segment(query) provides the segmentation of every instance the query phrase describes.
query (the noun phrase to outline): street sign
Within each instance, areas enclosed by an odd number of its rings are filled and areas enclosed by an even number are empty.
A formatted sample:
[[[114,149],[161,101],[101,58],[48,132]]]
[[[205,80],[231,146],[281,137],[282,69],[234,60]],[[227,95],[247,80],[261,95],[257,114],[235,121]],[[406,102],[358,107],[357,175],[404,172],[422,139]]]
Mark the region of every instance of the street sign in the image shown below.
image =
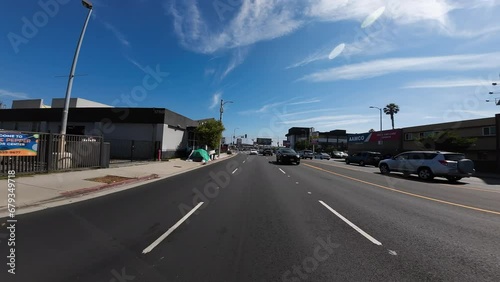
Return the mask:
[[[270,138],[257,138],[257,144],[260,145],[271,145],[272,143],[272,139]]]

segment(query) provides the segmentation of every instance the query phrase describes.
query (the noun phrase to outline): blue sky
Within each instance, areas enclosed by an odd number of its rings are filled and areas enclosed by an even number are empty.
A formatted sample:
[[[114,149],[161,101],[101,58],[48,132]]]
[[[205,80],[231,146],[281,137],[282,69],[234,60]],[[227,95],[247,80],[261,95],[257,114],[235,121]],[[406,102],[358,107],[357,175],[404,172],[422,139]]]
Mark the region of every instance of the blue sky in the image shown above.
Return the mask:
[[[72,96],[117,106],[164,107],[194,119],[213,117],[218,119],[220,99],[235,102],[226,105],[223,119],[226,129],[225,136],[247,134],[249,138],[266,137],[283,140],[288,128],[295,126],[313,127],[321,131],[341,129],[356,133],[379,128],[379,112],[369,106],[383,107],[389,103],[399,104],[401,111],[395,117],[396,127],[401,127],[494,116],[498,111],[495,104],[485,102],[489,91],[498,91],[490,83],[500,81],[500,0],[466,1],[423,0],[415,1],[385,0],[222,0],[136,0],[95,0],[93,14],[86,33],[78,63]],[[60,0],[24,1],[7,0],[2,3],[0,32],[2,36],[0,58],[0,99],[9,105],[13,99],[43,98],[47,104],[55,97],[64,98],[66,88],[68,75],[75,48],[87,11],[79,1]],[[134,89],[143,85],[143,79],[152,69],[162,74],[144,96],[130,96]],[[390,129],[390,117],[383,115],[384,129]]]

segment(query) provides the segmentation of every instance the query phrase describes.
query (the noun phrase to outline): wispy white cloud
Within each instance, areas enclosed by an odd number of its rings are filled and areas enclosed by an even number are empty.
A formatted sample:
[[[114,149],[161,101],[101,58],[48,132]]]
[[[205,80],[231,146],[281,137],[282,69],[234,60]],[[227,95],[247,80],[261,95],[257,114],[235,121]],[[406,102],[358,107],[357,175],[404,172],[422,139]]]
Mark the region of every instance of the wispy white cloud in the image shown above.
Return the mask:
[[[337,45],[332,49],[332,46],[324,47],[307,56],[307,57],[302,60],[287,67],[287,69],[301,67],[314,62],[321,61],[332,60],[338,57],[349,59],[357,55],[370,56],[384,54],[396,50],[396,45],[387,37],[391,37],[383,30],[370,33],[356,41],[349,43],[341,43]]]
[[[285,110],[288,106],[293,106],[309,104],[321,102],[321,100],[316,98],[310,99],[305,100],[299,97],[295,97],[284,101],[269,103],[264,104],[264,105],[257,109],[252,109],[239,112],[239,114],[243,115],[258,114],[268,113],[273,109],[279,106],[283,106]],[[283,114],[281,114],[276,114],[279,116],[284,116],[289,114],[281,115]]]
[[[459,71],[481,69],[490,69],[500,67],[500,60],[494,60],[500,57],[500,52],[495,53],[473,54],[452,55],[448,56],[422,57],[394,58],[384,59],[355,64],[347,65],[313,73],[303,77],[300,79],[314,82],[318,82],[342,80],[351,80],[376,77],[396,72],[423,71]]]
[[[489,110],[491,111],[485,110],[462,110],[458,112],[462,113],[467,114],[477,118],[485,118],[494,117],[498,112],[499,111],[493,110]]]
[[[179,38],[182,45],[188,49],[203,53],[212,53],[222,49],[230,49],[241,47],[248,46],[260,41],[274,39],[290,33],[303,25],[301,20],[296,19],[296,11],[297,5],[289,5],[288,1],[282,0],[244,0],[238,8],[239,10],[231,21],[222,27],[210,29],[209,25],[203,18],[195,0],[189,0],[177,1],[173,0],[170,4],[166,6],[167,13],[173,17],[174,23],[174,30]]]
[[[319,99],[308,99],[310,100],[305,100],[301,101],[288,103],[288,105],[299,105],[315,103],[321,102],[321,100]]]
[[[294,120],[285,120],[280,122],[280,123],[285,124],[310,124],[312,123],[321,124],[341,121],[344,120],[353,120],[357,119],[366,118],[366,116],[360,115],[324,115],[326,116],[321,116],[302,119]]]
[[[369,29],[372,24],[380,22],[390,28],[403,25],[413,25],[431,30],[435,30],[448,32],[454,29],[451,12],[457,10],[466,10],[491,7],[497,1],[474,1],[483,3],[468,3],[471,1],[432,0],[406,1],[396,0],[252,0],[242,0],[236,5],[231,5],[232,18],[220,22],[208,21],[209,16],[202,13],[196,0],[170,0],[169,4],[165,5],[165,10],[173,19],[174,31],[185,48],[203,53],[210,54],[220,50],[224,50],[247,46],[263,41],[271,40],[291,33],[311,22],[318,21],[336,22],[350,20],[358,21],[361,28]],[[325,57],[324,51],[305,58],[302,63],[311,62]],[[301,65],[300,61],[297,66]]]
[[[487,35],[488,36],[492,36],[495,34],[500,32],[500,26],[496,25],[497,26],[484,26],[480,28],[475,29],[471,29],[457,28],[456,27],[447,29],[445,31],[448,35],[453,37],[468,38],[474,38],[483,36]]]
[[[126,55],[123,56],[128,60],[126,61],[128,61],[141,70],[141,71],[146,72],[146,69],[140,64],[135,60]]]
[[[411,89],[418,88],[445,88],[466,87],[489,86],[491,85],[492,81],[478,78],[474,79],[475,78],[451,78],[449,79],[423,80],[409,83],[402,87],[403,88]]]
[[[239,65],[243,63],[247,56],[249,52],[249,48],[239,48],[235,50],[234,50],[229,62],[229,63],[221,77],[222,80]]]
[[[371,123],[375,120],[372,119],[366,118],[359,118],[355,119],[350,119],[333,122],[316,123],[315,128],[324,128],[324,130],[330,130],[333,128],[337,128],[349,125],[357,125]]]
[[[216,70],[212,68],[208,68],[206,69],[205,70],[205,76],[212,75],[216,72]]]
[[[26,99],[30,97],[26,94],[21,92],[15,92],[3,89],[0,89],[0,97],[8,97],[16,99]]]
[[[333,109],[310,109],[312,110],[302,111],[292,112],[284,114],[279,115],[279,117],[283,118],[291,116],[293,116],[308,115],[320,112],[330,112],[332,113],[336,111]]]
[[[287,126],[307,126],[313,127],[317,130],[322,131],[329,131],[333,129],[343,128],[354,125],[358,128],[362,128],[364,124],[378,122],[378,116],[361,115],[357,115],[343,114],[336,113],[335,115],[328,115],[309,117],[298,119],[291,120],[282,118],[285,116],[281,116],[281,120],[280,124]],[[367,125],[364,131],[369,130]]]
[[[424,0],[416,1],[384,0],[359,0],[355,1],[343,0],[312,0],[309,8],[306,13],[312,17],[327,21],[354,20],[362,21],[366,19],[368,15],[374,14],[376,11],[380,11],[381,7],[384,7],[384,16],[387,17],[400,24],[409,24],[426,21],[433,21],[445,26],[449,22],[448,13],[456,8],[458,8],[449,1]]]
[[[286,104],[286,102],[277,102],[273,103],[269,103],[264,105],[257,109],[241,111],[238,113],[241,115],[245,115],[258,114],[267,113],[272,109],[278,106]]]
[[[211,103],[209,107],[210,110],[212,110],[218,106],[223,93],[220,90],[212,95],[212,99]]]
[[[345,47],[341,55],[347,58],[350,58],[357,55],[371,56],[376,55],[385,54],[390,52],[396,50],[396,45],[387,37],[391,37],[382,30],[368,35],[357,41],[352,42]]]
[[[314,62],[322,60],[326,60],[328,59],[329,51],[331,51],[331,47],[324,47],[320,49],[309,55],[305,58],[296,63],[293,64],[285,68],[288,69],[294,68],[298,67],[301,67]]]
[[[107,22],[103,21],[105,28],[112,32],[115,37],[122,45],[127,47],[131,45],[130,44],[128,40],[126,38],[124,34],[119,31],[116,27],[111,24]]]

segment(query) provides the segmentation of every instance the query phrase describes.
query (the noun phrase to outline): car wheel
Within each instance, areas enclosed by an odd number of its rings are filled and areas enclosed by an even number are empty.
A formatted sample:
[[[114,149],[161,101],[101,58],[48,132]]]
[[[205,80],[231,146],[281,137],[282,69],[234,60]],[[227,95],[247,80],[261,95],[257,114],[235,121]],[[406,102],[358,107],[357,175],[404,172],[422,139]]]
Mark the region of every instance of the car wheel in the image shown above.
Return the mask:
[[[300,163],[301,162],[296,162],[296,165],[299,165]]]
[[[381,173],[383,174],[387,174],[386,175],[390,173],[390,170],[387,164],[382,164],[379,168]]]
[[[365,166],[365,162],[364,161],[360,161],[359,164],[361,166]]]
[[[420,170],[419,168],[418,174],[419,178],[423,180],[432,180],[434,177],[431,170],[428,168],[421,168]]]
[[[345,159],[346,164],[350,164],[350,161],[346,159],[346,161]]]

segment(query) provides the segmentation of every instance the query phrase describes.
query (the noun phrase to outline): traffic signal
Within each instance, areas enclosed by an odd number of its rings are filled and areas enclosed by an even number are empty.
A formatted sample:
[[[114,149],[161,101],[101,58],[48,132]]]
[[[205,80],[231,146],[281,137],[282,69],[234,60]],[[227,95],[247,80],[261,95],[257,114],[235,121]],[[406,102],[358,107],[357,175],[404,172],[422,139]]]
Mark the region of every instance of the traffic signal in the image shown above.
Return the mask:
[[[245,140],[247,138],[247,134],[245,134]]]

